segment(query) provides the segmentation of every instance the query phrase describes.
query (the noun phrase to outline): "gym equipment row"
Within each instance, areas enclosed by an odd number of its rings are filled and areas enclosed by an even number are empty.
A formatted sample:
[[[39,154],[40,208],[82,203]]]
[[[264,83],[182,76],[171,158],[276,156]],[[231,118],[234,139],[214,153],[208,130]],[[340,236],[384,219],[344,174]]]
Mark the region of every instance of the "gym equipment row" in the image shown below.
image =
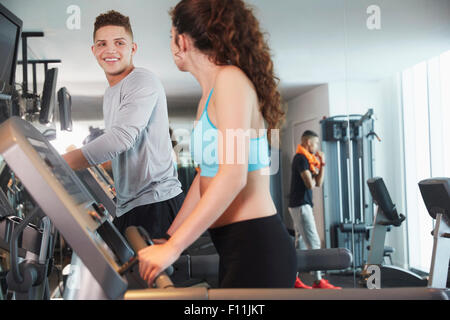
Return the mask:
[[[48,217],[52,225],[49,234],[55,235],[56,231],[68,242],[74,253],[71,266],[73,271],[67,280],[65,298],[81,299],[262,299],[376,299],[381,297],[385,299],[448,299],[445,290],[425,287],[416,288],[368,290],[364,289],[350,289],[331,291],[287,289],[211,289],[204,287],[175,288],[170,284],[171,280],[168,275],[162,274],[157,281],[159,288],[147,288],[137,271],[136,252],[144,245],[149,244],[138,230],[127,231],[128,239],[124,238],[116,229],[112,223],[112,216],[80,179],[79,175],[75,174],[42,134],[29,123],[17,117],[11,117],[0,126],[0,154],[10,169],[18,178],[39,207],[33,215]],[[337,249],[330,251],[325,249],[312,252],[298,251],[299,271],[322,270],[348,268],[353,260],[350,253],[347,249]],[[185,256],[174,264],[175,273],[181,280],[211,276],[217,272],[217,256]],[[33,262],[25,258],[24,262],[34,267],[22,268],[31,275],[32,288],[38,283]],[[16,298],[30,298],[29,292],[21,292]],[[110,192],[108,188],[103,188],[98,184],[91,184],[104,191]],[[24,290],[19,285],[24,283],[18,278],[19,287],[13,290]],[[28,226],[28,220],[24,220],[22,224]],[[13,232],[13,237],[20,237]],[[141,238],[140,242],[134,239]]]

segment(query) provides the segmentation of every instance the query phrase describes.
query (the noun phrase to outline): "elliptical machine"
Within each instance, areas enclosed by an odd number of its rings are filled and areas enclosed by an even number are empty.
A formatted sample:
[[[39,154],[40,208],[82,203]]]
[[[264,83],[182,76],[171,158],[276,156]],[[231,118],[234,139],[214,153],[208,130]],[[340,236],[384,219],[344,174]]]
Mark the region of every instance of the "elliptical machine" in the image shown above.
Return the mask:
[[[428,283],[428,287],[441,289],[450,287],[449,267],[450,253],[450,178],[432,178],[419,182],[419,188],[426,207],[431,217],[436,220],[435,227],[432,233],[434,242],[433,247],[432,258]]]
[[[49,218],[45,216],[39,206],[29,203],[24,199],[31,199],[22,188],[12,187],[14,194],[9,198],[5,193],[0,185],[0,246],[5,260],[0,267],[0,276],[2,282],[0,286],[0,299],[31,300],[49,299],[49,277],[53,267],[53,254],[55,246],[55,240],[57,233]],[[3,166],[2,171],[6,177],[10,171]],[[31,210],[30,205],[34,205]]]
[[[23,300],[48,300],[50,297],[50,291],[48,278],[53,267],[53,261],[54,241],[56,232],[49,218],[44,215],[39,207],[37,207],[23,219],[16,216],[8,216],[0,219],[0,244],[3,249],[9,251],[10,257],[10,270],[6,273],[7,292],[6,299]],[[37,217],[40,225],[34,225],[30,222]]]
[[[367,183],[374,202],[378,207],[372,230],[370,249],[367,262],[361,274],[360,284],[366,287],[368,278],[373,274],[367,269],[372,265],[377,265],[380,269],[380,280],[381,288],[392,287],[423,287],[427,285],[427,279],[426,279],[411,271],[396,266],[384,264],[385,242],[387,230],[393,227],[399,227],[406,218],[403,214],[398,213],[395,205],[392,201],[383,179],[379,177],[368,179]]]

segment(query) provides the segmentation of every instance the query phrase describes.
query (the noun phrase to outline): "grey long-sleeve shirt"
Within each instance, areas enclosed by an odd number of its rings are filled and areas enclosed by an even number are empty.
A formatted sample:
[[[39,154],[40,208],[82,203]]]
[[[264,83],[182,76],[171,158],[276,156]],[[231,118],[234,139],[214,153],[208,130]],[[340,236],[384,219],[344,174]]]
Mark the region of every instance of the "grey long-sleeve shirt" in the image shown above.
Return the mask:
[[[106,89],[103,101],[103,110],[105,125],[105,133],[86,145],[81,150],[91,166],[111,160],[117,197],[117,207],[116,216],[120,216],[138,206],[167,200],[174,197],[182,192],[181,187],[172,159],[172,147],[169,132],[169,127],[166,98],[163,86],[157,77],[151,72],[142,68],[136,68],[117,84]]]

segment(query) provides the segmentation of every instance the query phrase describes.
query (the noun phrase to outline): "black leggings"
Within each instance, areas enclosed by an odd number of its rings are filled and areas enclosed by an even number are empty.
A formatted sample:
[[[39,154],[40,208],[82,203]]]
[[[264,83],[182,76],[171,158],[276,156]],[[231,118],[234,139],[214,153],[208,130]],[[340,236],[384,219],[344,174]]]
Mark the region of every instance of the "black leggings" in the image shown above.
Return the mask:
[[[295,282],[297,267],[296,253],[294,244],[278,214],[272,216],[254,219],[230,224],[219,228],[209,229],[210,235],[220,257],[219,268],[219,288],[292,288]]]

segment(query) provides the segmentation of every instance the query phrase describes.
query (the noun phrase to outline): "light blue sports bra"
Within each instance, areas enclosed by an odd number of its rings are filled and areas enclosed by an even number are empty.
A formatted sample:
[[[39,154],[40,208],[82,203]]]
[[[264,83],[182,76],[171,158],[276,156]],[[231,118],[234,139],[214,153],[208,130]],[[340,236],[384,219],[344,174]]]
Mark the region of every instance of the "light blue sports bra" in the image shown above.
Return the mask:
[[[191,143],[190,147],[191,155],[195,162],[200,165],[201,172],[201,176],[214,177],[217,173],[219,168],[218,151],[218,130],[212,123],[209,118],[207,110],[213,91],[212,89],[207,100],[207,102],[203,112],[199,120],[192,131],[191,138]],[[250,139],[248,162],[248,171],[255,171],[269,166],[270,162],[269,151],[266,129],[265,132],[261,137]],[[235,157],[231,157],[234,161],[238,162],[240,158],[239,155]],[[239,145],[239,138],[234,140],[238,147]]]

